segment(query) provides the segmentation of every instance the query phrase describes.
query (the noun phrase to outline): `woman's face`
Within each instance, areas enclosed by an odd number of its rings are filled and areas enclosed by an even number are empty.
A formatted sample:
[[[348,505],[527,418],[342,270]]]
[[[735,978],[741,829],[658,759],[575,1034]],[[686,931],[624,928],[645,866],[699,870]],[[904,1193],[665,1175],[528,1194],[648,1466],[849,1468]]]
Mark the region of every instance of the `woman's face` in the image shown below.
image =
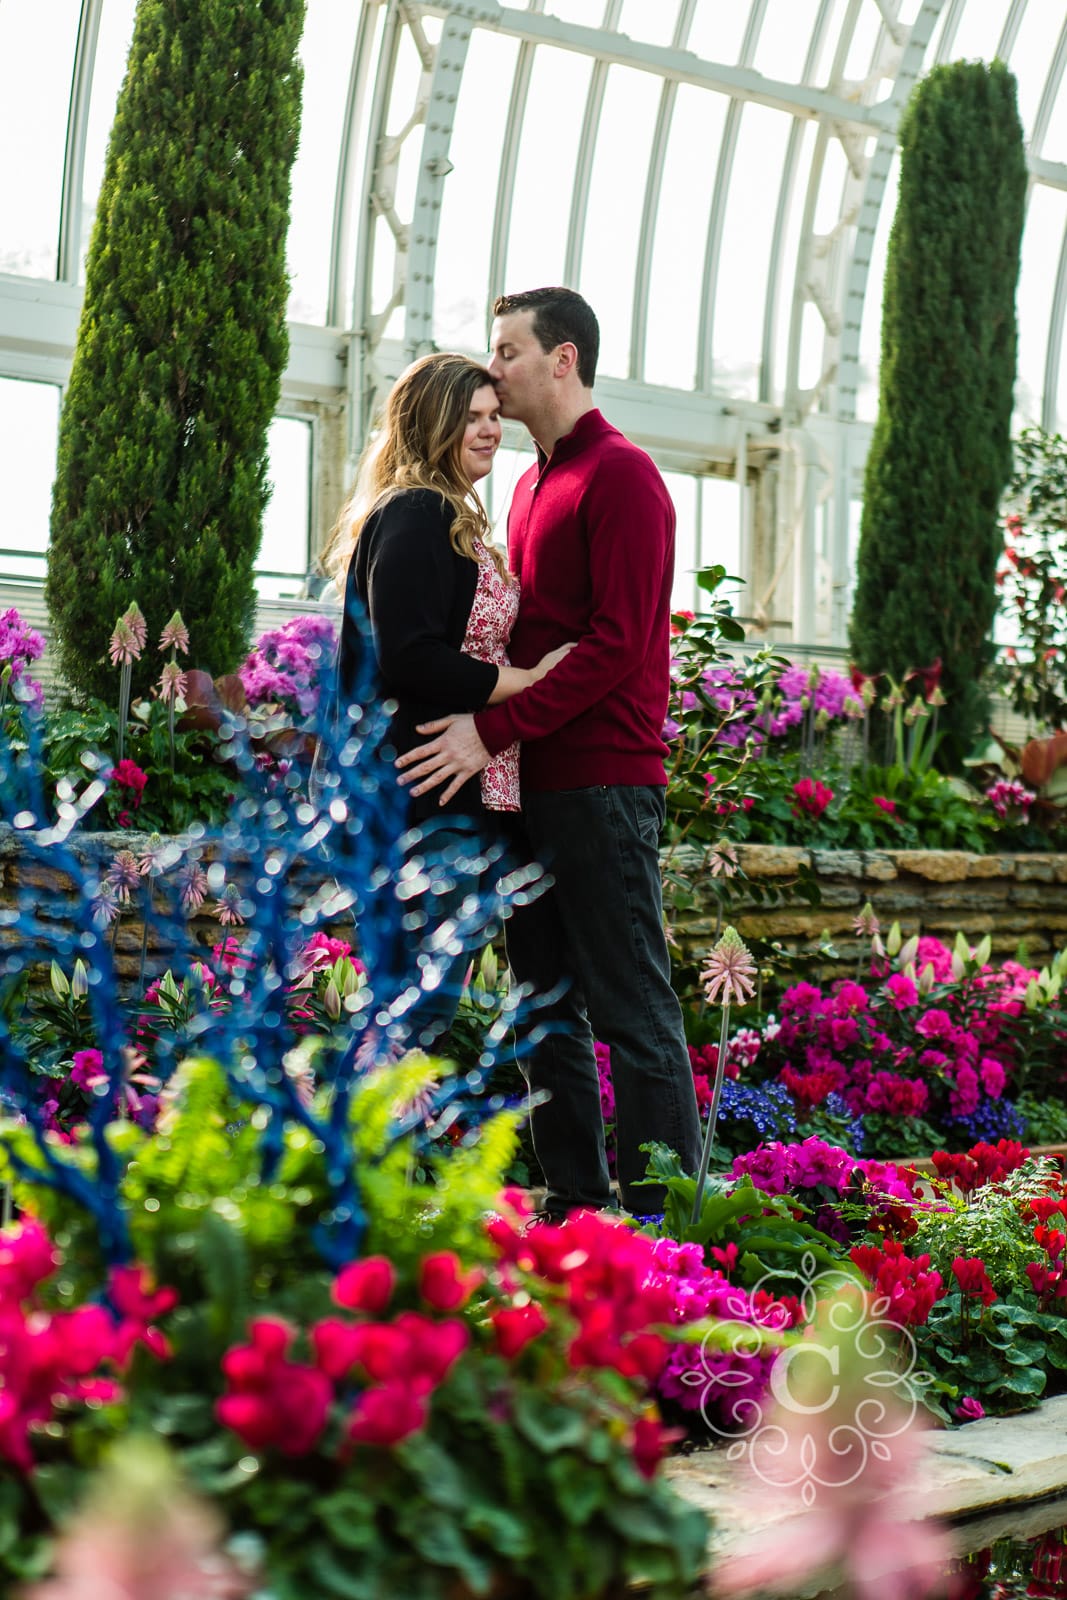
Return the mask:
[[[477,482],[490,472],[502,435],[499,405],[495,389],[487,384],[475,391],[471,401],[467,423],[460,449],[460,453],[463,469],[471,482]]]

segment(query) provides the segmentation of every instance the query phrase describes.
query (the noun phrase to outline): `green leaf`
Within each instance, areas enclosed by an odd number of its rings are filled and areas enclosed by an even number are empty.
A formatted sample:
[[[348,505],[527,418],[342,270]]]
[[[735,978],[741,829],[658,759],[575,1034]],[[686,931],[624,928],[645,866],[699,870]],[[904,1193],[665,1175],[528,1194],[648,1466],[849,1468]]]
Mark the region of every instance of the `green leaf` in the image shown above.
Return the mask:
[[[582,1441],[587,1431],[587,1424],[583,1416],[572,1406],[552,1401],[545,1397],[524,1389],[516,1395],[513,1413],[515,1427],[531,1443],[546,1454],[573,1447]]]

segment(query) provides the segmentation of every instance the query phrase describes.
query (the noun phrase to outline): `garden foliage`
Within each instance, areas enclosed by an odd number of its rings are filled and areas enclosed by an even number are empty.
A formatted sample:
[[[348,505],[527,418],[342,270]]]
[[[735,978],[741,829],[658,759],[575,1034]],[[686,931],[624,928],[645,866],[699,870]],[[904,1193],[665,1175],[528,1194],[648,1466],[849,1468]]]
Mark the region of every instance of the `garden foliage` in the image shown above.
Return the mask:
[[[247,647],[254,614],[253,572],[267,496],[267,436],[287,355],[285,246],[291,168],[298,143],[301,79],[297,54],[305,0],[268,0],[250,7],[212,0],[177,7],[155,0],[139,3],[127,74],[118,101],[88,261],[85,298],[72,371],[61,418],[46,592],[64,677],[80,691],[106,696],[111,688],[106,652],[111,622],[136,597],[154,634],[177,607],[195,629],[194,665],[218,673],[234,669]],[[134,676],[135,694],[148,688],[147,663]]]
[[[945,674],[947,752],[956,763],[967,754],[983,712],[977,684],[992,656],[988,639],[996,607],[995,572],[1001,549],[997,507],[1012,470],[1010,432],[1016,352],[1015,292],[1027,182],[1025,153],[1013,78],[1003,63],[959,62],[934,68],[918,85],[900,123],[900,196],[888,248],[881,347],[879,412],[867,461],[857,583],[850,635],[854,659],[865,672],[888,671],[899,681],[910,667],[940,659]]]
[[[1016,441],[1015,470],[1006,503],[1005,546],[998,578],[1010,637],[1015,641],[1001,652],[994,675],[996,683],[1009,694],[1013,709],[1034,720],[1044,732],[1067,731],[1067,501],[1067,441],[1034,428],[1024,430]]]

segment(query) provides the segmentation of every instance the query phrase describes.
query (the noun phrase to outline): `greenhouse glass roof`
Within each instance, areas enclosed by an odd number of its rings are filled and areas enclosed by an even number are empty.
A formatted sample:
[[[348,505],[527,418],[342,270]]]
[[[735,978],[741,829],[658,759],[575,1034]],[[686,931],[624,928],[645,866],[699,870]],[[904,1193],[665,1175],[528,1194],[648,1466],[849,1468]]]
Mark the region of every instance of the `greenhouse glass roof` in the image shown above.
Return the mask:
[[[656,455],[678,502],[681,551],[678,599],[684,601],[695,565],[718,558],[748,579],[746,606],[771,636],[819,646],[844,640],[862,467],[876,406],[882,274],[896,191],[896,124],[916,80],[940,61],[1001,56],[1015,73],[1032,177],[1019,292],[1018,419],[1058,427],[1067,412],[1067,364],[1062,360],[1067,269],[1067,8],[1053,0],[532,0],[528,3],[309,0],[303,46],[305,101],[289,233],[291,353],[271,445],[275,493],[262,552],[264,593],[293,594],[335,510],[383,389],[408,358],[432,347],[484,350],[491,300],[499,291],[562,281],[581,289],[599,312],[604,337],[598,400],[606,414]],[[0,436],[13,515],[0,565],[13,579],[40,576],[59,401],[74,345],[87,247],[136,0],[5,0],[0,7],[0,138],[20,155],[0,170]],[[491,508],[498,517],[529,447],[517,429],[492,474]]]

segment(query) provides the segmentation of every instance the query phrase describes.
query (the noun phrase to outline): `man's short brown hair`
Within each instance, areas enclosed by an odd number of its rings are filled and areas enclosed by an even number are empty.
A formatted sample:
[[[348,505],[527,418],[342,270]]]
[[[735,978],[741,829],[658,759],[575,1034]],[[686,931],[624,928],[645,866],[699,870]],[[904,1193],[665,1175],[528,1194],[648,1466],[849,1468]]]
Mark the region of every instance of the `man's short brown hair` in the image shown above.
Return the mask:
[[[493,317],[499,317],[529,311],[533,313],[532,330],[546,354],[564,342],[574,344],[578,355],[577,368],[580,381],[587,388],[593,388],[599,353],[600,334],[597,318],[586,300],[575,291],[562,287],[546,287],[498,297],[492,308]]]

